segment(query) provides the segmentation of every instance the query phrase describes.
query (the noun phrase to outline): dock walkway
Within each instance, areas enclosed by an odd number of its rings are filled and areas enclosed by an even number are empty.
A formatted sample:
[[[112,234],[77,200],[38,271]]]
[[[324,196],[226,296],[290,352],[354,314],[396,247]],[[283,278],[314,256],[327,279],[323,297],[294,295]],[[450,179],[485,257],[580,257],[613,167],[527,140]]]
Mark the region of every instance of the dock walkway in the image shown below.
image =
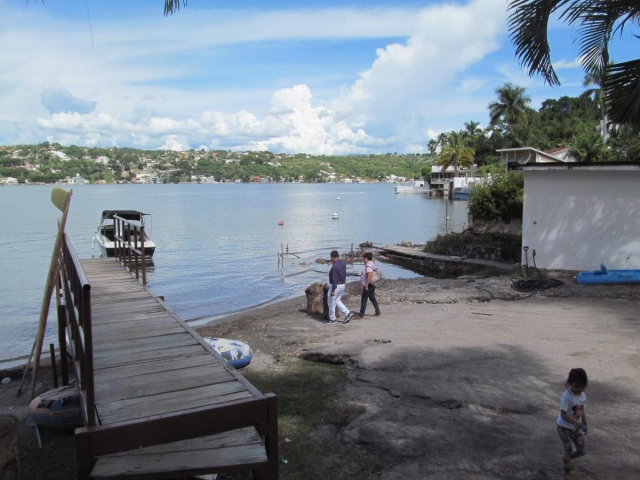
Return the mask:
[[[389,255],[394,255],[402,257],[413,258],[428,262],[439,262],[447,264],[465,264],[492,268],[506,272],[514,270],[515,265],[507,263],[490,260],[452,256],[429,253],[413,248],[398,246],[385,246],[378,249],[382,252]]]
[[[81,260],[91,291],[91,323],[93,342],[93,375],[96,425],[76,430],[79,478],[168,478],[232,470],[242,466],[253,471],[257,478],[277,478],[277,414],[275,410],[275,396],[262,394],[224,360],[190,327],[169,310],[163,300],[137,281],[115,258]]]

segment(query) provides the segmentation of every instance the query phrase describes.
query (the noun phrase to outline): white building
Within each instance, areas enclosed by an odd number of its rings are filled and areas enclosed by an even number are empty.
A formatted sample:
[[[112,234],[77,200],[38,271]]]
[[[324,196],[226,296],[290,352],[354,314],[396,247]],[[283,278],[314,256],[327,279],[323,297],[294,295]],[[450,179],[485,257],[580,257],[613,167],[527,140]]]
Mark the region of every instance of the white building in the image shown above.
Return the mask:
[[[97,163],[106,164],[110,161],[110,158],[106,156],[100,156],[95,159],[96,164]]]
[[[554,163],[521,166],[524,174],[523,251],[524,262],[524,246],[529,247],[529,265],[534,249],[536,253],[536,263],[539,268],[576,270],[598,270],[600,263],[605,263],[608,269],[640,269],[640,164],[618,163]]]
[[[14,185],[18,184],[18,180],[16,178],[12,177],[7,177],[5,178],[0,178],[0,184],[7,185]]]
[[[69,157],[63,152],[54,150],[50,152],[52,155],[57,156],[60,160],[65,161],[69,160]]]

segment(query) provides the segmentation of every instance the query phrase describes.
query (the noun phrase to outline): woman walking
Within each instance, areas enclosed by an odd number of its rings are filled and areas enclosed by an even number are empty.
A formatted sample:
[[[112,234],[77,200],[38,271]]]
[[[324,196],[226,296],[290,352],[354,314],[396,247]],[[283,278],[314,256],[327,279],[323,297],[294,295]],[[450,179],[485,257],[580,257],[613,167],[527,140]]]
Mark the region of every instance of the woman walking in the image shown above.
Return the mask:
[[[370,300],[374,308],[376,316],[382,315],[381,314],[375,294],[375,290],[376,288],[372,280],[373,275],[377,268],[373,260],[373,256],[370,252],[366,252],[363,256],[364,267],[361,273],[361,284],[363,288],[362,293],[360,311],[358,317],[363,319],[366,309],[368,300]]]

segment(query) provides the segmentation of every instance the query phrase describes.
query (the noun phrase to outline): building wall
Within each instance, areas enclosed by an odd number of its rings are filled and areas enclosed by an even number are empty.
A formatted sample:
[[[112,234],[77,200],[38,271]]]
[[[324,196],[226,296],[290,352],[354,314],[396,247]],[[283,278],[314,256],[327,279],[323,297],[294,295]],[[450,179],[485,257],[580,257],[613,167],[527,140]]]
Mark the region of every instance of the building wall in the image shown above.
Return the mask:
[[[525,171],[523,230],[523,246],[529,246],[529,265],[533,264],[530,256],[535,248],[537,266],[541,268],[576,270],[596,270],[603,261],[609,269],[640,269],[640,171],[613,171],[581,170],[576,168],[572,170],[538,171]]]

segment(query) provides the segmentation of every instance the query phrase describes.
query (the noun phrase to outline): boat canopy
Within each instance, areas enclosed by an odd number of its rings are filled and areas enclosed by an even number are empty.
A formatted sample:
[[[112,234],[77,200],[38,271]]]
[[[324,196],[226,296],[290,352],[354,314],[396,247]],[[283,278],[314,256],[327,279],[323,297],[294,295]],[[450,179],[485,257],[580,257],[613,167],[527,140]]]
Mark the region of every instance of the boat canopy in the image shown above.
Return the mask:
[[[108,219],[112,219],[116,215],[127,220],[142,220],[143,216],[151,215],[149,214],[143,213],[139,211],[131,210],[104,210],[102,216],[103,220]]]

